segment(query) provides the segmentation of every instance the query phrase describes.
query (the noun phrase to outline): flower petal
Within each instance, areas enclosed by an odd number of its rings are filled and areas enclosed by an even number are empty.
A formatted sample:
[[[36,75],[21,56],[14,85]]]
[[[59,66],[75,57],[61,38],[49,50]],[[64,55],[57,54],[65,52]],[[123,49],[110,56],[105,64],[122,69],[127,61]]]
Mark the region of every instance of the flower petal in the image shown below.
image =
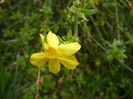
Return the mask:
[[[47,48],[47,45],[45,41],[44,42],[44,37],[41,33],[40,35],[41,39],[44,50],[48,49]]]
[[[60,62],[57,60],[49,60],[49,71],[55,74],[57,74],[60,70]]]
[[[59,43],[58,37],[50,31],[47,36],[47,42],[49,46],[56,48],[58,47]]]
[[[67,68],[72,70],[76,68],[77,64],[78,66],[79,64],[75,56],[65,56],[59,59],[63,65]]]
[[[71,43],[59,45],[58,49],[61,54],[66,55],[71,55],[75,53],[79,50],[80,50],[81,46],[79,43],[75,42],[76,43]]]
[[[42,52],[38,53],[35,53],[31,55],[30,60],[31,64],[35,65],[36,66],[43,66],[47,61],[45,54]]]

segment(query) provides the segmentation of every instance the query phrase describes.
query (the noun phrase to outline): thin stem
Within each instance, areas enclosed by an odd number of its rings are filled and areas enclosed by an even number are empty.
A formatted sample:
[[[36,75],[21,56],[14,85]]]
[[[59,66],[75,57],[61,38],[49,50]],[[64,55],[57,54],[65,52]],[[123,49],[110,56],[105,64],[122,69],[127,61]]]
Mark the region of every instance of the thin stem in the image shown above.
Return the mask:
[[[98,29],[98,25],[97,27],[96,24],[92,16],[90,14],[89,16],[92,22],[95,27],[100,39],[103,41],[104,41],[104,40],[101,33],[99,27]]]
[[[119,25],[119,21],[118,10],[117,1],[115,0],[116,4],[116,8],[115,11],[116,15],[116,19],[117,31],[117,37],[119,41],[120,39],[120,34]]]
[[[131,72],[133,72],[133,69],[128,66],[124,64],[124,60],[119,60],[119,62]]]
[[[75,17],[74,30],[74,36],[78,37],[78,17],[76,13],[75,12]]]
[[[96,39],[92,37],[92,39],[103,51],[107,51],[106,50],[102,45],[101,43],[96,40]]]
[[[38,70],[38,75],[36,83],[36,94],[35,99],[38,99],[39,93],[39,88],[40,76],[40,67]]]

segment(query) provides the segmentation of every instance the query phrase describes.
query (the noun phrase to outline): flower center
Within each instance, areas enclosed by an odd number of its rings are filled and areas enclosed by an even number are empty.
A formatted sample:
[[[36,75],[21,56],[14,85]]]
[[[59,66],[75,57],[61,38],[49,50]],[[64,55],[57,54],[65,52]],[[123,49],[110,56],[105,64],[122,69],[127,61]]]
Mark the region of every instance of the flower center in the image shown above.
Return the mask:
[[[47,57],[50,59],[54,59],[58,57],[58,53],[56,49],[55,48],[49,47],[45,52]]]

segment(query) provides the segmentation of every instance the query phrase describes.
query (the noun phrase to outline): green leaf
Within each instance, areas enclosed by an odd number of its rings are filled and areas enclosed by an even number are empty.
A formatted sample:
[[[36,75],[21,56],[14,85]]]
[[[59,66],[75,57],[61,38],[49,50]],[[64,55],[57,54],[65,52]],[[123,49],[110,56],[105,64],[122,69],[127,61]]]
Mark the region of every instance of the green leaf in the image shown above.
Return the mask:
[[[70,28],[67,33],[67,38],[68,40],[72,38],[72,30]]]
[[[96,13],[96,10],[95,9],[92,9],[88,10],[84,13],[87,15],[92,15]]]

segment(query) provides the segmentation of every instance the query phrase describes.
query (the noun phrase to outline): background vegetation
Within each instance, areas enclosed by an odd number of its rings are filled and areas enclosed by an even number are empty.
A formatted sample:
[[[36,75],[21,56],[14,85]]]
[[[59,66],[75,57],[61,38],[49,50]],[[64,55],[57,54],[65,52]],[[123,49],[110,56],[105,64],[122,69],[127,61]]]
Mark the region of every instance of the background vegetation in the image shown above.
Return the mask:
[[[61,37],[59,42],[66,41],[71,41],[69,42],[78,41],[82,46],[81,50],[76,54],[80,64],[74,71],[70,71],[62,66],[60,73],[56,75],[49,73],[47,66],[43,67],[41,71],[41,81],[39,89],[40,94],[39,99],[106,99],[132,99],[133,97],[133,32],[133,1],[129,0],[7,0],[9,1],[2,0],[0,6],[0,99],[34,99],[35,95],[35,88],[36,90],[35,82],[37,77],[37,73],[38,69],[30,64],[29,58],[32,53],[38,52],[42,50],[42,47],[39,35],[39,33],[47,34],[50,29],[52,31]]]

